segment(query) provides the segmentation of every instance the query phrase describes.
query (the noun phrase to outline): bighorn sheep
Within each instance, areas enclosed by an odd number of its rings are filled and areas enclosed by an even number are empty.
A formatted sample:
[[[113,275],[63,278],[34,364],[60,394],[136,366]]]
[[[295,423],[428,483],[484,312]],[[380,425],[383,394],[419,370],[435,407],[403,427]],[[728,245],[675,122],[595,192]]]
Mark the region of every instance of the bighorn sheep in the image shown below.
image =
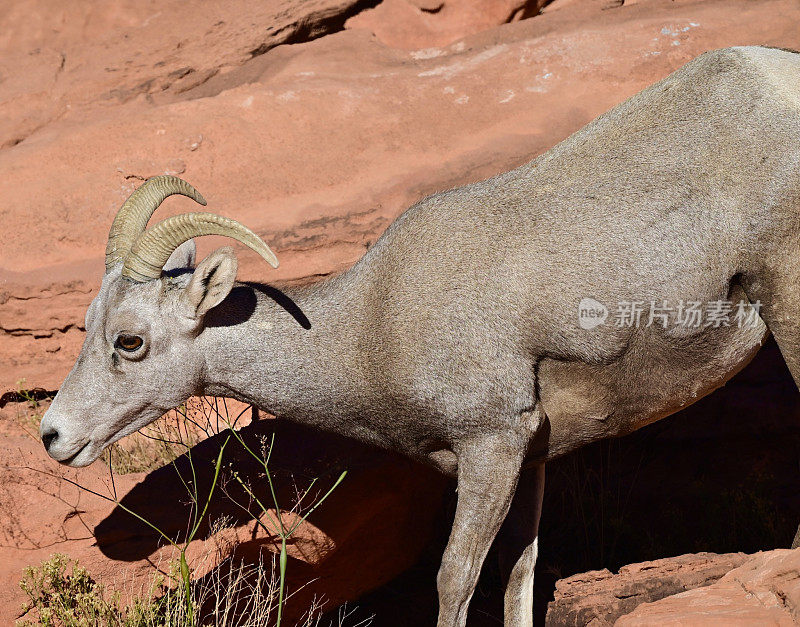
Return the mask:
[[[724,384],[755,355],[770,328],[797,383],[800,376],[800,54],[753,46],[711,51],[608,112],[532,162],[488,180],[428,197],[403,213],[352,269],[317,285],[284,290],[235,282],[237,263],[231,248],[219,249],[194,268],[193,236],[215,233],[238,238],[274,265],[275,257],[256,235],[234,221],[204,213],[172,217],[145,231],[149,217],[168,195],[179,193],[206,204],[193,188],[175,177],[155,177],[136,190],[117,215],[110,232],[103,283],[86,316],[86,337],[82,352],[42,422],[40,434],[51,457],[75,467],[90,464],[108,444],[136,430],[196,393],[235,397],[281,416],[400,451],[458,479],[458,501],[453,528],[438,574],[439,626],[462,625],[485,556],[503,521],[501,556],[507,561],[506,625],[531,625],[532,587],[545,462],[598,439],[624,434],[674,412]],[[747,326],[726,321],[685,325],[683,304],[725,302],[762,306]],[[612,320],[607,311],[642,302],[640,321]]]

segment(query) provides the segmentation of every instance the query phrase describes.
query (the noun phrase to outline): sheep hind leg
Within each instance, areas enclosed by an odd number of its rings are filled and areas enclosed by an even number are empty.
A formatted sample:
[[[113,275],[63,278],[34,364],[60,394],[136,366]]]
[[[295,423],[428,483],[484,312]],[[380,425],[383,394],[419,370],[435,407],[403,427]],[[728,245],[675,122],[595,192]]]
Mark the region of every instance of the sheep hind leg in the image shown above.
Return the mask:
[[[544,491],[545,465],[542,463],[523,471],[508,514],[498,535],[498,549],[501,572],[506,586],[504,602],[504,623],[506,627],[533,627],[533,595],[534,573],[538,552],[538,529]]]
[[[760,305],[760,316],[774,337],[786,364],[799,390],[800,390],[800,267],[795,263],[766,274],[770,277],[767,281],[757,279],[745,284],[744,288],[751,303],[758,301]],[[800,548],[800,527],[799,525],[790,548]]]

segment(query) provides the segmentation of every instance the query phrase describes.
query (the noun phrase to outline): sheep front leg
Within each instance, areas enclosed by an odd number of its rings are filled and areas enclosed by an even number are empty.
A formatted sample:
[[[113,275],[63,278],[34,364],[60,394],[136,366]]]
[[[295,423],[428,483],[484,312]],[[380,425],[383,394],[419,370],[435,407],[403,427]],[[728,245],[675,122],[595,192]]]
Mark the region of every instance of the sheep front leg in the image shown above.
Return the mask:
[[[509,434],[482,437],[461,447],[456,451],[458,458],[458,497],[454,523],[437,578],[439,601],[438,627],[463,627],[466,623],[468,606],[476,585],[484,559],[509,509],[517,483],[526,443],[522,439]]]
[[[505,627],[533,627],[533,595],[534,573],[538,551],[538,530],[544,492],[545,472],[545,465],[541,463],[522,472],[509,512],[498,535],[498,541],[500,568],[506,586],[504,604]]]

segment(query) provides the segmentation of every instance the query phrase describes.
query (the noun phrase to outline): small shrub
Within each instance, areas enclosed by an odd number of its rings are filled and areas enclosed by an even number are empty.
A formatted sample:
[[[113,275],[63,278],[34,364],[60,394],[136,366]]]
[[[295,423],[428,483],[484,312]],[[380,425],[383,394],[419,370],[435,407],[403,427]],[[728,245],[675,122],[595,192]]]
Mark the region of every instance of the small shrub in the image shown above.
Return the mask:
[[[92,579],[86,570],[74,563],[66,555],[56,554],[40,566],[26,568],[20,586],[29,598],[23,609],[23,615],[33,615],[30,619],[17,621],[17,627],[27,627],[37,625],[45,627],[93,627],[97,625],[124,625],[116,596],[107,598],[103,586]]]

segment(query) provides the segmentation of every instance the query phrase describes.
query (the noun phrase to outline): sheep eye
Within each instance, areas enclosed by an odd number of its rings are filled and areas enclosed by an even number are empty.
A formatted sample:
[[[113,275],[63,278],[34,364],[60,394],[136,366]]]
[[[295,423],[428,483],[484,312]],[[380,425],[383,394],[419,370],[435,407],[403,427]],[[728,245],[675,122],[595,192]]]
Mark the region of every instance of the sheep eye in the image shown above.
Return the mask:
[[[115,344],[115,348],[130,352],[137,350],[142,346],[143,342],[141,337],[134,335],[119,335],[116,339]]]

